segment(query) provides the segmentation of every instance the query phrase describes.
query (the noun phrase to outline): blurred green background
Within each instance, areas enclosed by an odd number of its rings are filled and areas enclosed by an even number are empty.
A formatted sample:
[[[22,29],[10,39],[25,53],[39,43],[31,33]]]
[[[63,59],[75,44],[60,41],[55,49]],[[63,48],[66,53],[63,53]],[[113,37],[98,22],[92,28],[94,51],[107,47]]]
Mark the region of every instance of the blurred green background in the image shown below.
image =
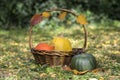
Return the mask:
[[[39,13],[47,9],[56,8],[64,8],[72,10],[76,12],[81,13],[81,12],[85,14],[86,15],[89,22],[90,23],[94,22],[94,20],[96,24],[97,23],[104,24],[105,22],[110,24],[111,25],[112,23],[108,21],[114,21],[112,20],[119,21],[120,19],[120,0],[68,0],[70,1],[66,0],[0,0],[0,27],[4,29],[16,28],[24,28],[28,27],[30,19],[35,13]]]

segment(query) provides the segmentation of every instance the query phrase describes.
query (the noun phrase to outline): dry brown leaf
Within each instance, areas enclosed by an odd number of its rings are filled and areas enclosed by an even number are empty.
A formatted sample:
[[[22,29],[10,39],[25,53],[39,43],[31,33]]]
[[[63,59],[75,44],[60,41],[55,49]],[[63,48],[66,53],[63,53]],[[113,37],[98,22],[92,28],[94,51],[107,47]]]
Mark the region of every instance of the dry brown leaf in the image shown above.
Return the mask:
[[[99,80],[104,80],[103,76],[102,78],[101,76]]]
[[[42,21],[42,17],[41,14],[36,14],[31,18],[30,23],[32,26],[33,26],[37,24]]]
[[[64,67],[63,65],[63,70],[70,71],[71,71],[71,68],[69,66],[65,65]]]
[[[90,78],[87,80],[99,80],[96,78]]]
[[[56,76],[56,74],[51,74],[50,76],[53,78],[57,77]]]
[[[48,75],[45,73],[41,73],[40,76],[42,78]]]
[[[104,71],[103,70],[102,68],[98,68],[91,71],[94,73],[96,73],[100,71]]]
[[[120,76],[110,76],[109,80],[119,80],[120,78]]]
[[[79,74],[79,71],[75,70],[72,70],[72,71],[75,75]]]
[[[78,75],[82,75],[88,72],[89,71],[83,71],[78,73],[80,74]]]
[[[76,75],[82,75],[88,72],[89,71],[82,71],[72,70],[72,72]]]

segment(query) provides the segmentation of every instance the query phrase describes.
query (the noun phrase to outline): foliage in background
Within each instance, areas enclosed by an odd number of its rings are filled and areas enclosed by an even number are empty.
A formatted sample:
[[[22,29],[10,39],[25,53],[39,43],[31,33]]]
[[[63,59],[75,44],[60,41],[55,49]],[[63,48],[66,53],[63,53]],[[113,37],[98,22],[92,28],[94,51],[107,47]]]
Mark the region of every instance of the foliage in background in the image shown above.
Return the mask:
[[[92,22],[93,21],[99,20],[98,21],[104,20],[101,22],[104,22],[105,18],[116,19],[116,20],[120,20],[120,14],[119,16],[120,10],[120,0],[91,0],[93,1],[89,0],[73,0],[69,1],[65,0],[56,0],[58,1],[54,0],[0,0],[0,26],[5,29],[8,29],[15,26],[15,27],[19,27],[26,28],[29,23],[29,21],[32,15],[34,15],[34,14],[42,11],[47,9],[54,8],[65,8],[77,11],[78,12],[84,12]]]

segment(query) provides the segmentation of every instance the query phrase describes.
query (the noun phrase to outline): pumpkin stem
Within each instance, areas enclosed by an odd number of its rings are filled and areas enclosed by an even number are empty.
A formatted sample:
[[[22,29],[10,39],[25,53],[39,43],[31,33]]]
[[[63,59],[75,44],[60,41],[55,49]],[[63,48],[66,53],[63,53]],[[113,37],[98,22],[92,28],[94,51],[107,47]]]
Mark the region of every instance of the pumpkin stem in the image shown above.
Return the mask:
[[[87,45],[87,33],[85,25],[82,26],[84,30],[84,35],[85,33],[84,38],[85,39],[84,42],[83,51],[84,53]]]

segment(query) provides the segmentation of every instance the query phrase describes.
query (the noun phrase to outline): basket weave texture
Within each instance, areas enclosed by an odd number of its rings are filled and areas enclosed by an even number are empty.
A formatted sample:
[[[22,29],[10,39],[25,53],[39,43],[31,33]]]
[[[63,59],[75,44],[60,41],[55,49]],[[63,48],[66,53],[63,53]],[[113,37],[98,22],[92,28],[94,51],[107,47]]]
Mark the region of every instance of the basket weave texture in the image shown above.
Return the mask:
[[[32,30],[33,26],[30,26],[29,35],[29,45],[31,52],[33,55],[37,64],[41,64],[42,65],[46,64],[52,66],[61,66],[68,65],[69,67],[71,59],[74,55],[75,55],[79,53],[79,54],[84,52],[86,47],[87,38],[86,34],[87,36],[85,26],[83,25],[85,35],[84,38],[84,43],[83,48],[73,48],[72,51],[67,52],[63,51],[51,51],[39,50],[35,50],[33,46],[32,45],[32,37],[31,39],[32,34]],[[57,11],[62,11],[73,14],[76,18],[78,15],[71,11],[66,9],[50,9],[52,10],[47,10],[48,12]]]

